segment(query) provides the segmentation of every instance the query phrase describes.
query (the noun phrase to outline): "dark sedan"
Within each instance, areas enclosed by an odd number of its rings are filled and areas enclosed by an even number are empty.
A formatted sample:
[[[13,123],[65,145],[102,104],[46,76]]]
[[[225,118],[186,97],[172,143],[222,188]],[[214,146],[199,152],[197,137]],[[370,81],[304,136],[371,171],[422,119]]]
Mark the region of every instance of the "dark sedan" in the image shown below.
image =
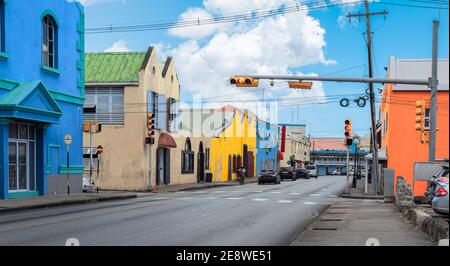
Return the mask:
[[[281,167],[279,171],[279,175],[281,180],[288,179],[292,179],[290,180],[294,181],[296,180],[294,172],[292,168],[290,167]]]
[[[310,178],[309,174],[307,170],[303,168],[298,168],[297,170],[296,168],[295,177],[298,178],[303,178],[308,179]]]
[[[258,184],[272,183],[276,184],[280,184],[281,182],[280,176],[278,175],[276,171],[272,170],[262,170],[260,174],[258,176]]]

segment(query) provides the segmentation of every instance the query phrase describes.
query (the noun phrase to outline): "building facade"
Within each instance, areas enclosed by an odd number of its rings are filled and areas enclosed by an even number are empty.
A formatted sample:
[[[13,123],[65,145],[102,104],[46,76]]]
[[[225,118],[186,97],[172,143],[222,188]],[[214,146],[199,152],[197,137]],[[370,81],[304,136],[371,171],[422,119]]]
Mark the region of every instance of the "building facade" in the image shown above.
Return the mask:
[[[39,0],[18,0],[10,1],[0,0],[0,199],[52,194],[67,193],[66,173],[70,176],[71,192],[82,192],[82,123],[84,91],[84,12],[81,4],[65,1]],[[69,156],[69,162],[67,162],[65,138],[69,134],[72,138]]]
[[[278,155],[279,157],[278,148],[279,131],[277,125],[273,125],[267,122],[257,119],[257,140],[256,169],[256,175],[260,174],[261,170],[273,170],[277,171],[279,166],[278,165]]]
[[[305,167],[305,165],[309,163],[310,159],[310,140],[306,133],[306,125],[302,124],[280,124],[279,127],[280,132],[279,137],[280,148],[283,153],[282,158],[280,161],[280,167],[286,167],[295,164],[296,167]],[[283,126],[285,133],[284,147],[281,147],[282,143],[283,133]]]
[[[427,86],[411,85],[395,85],[389,84],[385,86],[382,95],[382,102],[380,108],[380,117],[378,129],[381,149],[385,152],[387,161],[386,167],[394,169],[394,177],[403,176],[409,183],[414,190],[414,196],[423,196],[428,182],[419,180],[415,181],[413,179],[414,162],[428,162],[428,144],[422,144],[420,140],[420,131],[415,131],[415,103],[419,100],[430,100],[430,90]],[[439,83],[437,97],[437,120],[436,159],[442,159],[449,158],[449,122],[448,118],[449,112],[448,106],[449,102],[449,63],[448,59],[439,59],[438,64],[438,77]],[[411,79],[426,79],[431,76],[431,59],[399,59],[392,56],[389,61],[388,74],[388,78]],[[425,118],[425,128],[429,128],[429,110],[427,107]]]
[[[256,143],[256,116],[247,110],[241,110],[229,105],[215,111],[223,114],[223,122],[219,125],[220,131],[217,136],[211,139],[211,172],[215,182],[227,182],[236,180],[237,174],[237,169],[242,166],[246,168],[246,177],[255,177],[255,168],[257,148]]]
[[[192,151],[197,144],[191,139],[176,139],[177,127],[177,116],[180,93],[180,87],[173,58],[169,57],[161,64],[158,58],[154,47],[149,47],[147,52],[101,53],[86,53],[86,106],[96,106],[95,113],[85,115],[85,120],[92,120],[102,124],[102,132],[93,135],[93,148],[101,144],[105,150],[100,157],[99,169],[99,178],[94,178],[94,183],[102,189],[145,191],[157,186],[180,183],[189,183],[195,180],[192,165],[194,159],[191,153],[182,153],[189,159],[181,162],[182,151]],[[148,113],[154,113],[154,136],[149,136],[148,123]],[[84,145],[86,151],[90,144],[90,134],[84,133]],[[153,137],[154,144],[145,143],[148,137]],[[182,164],[187,166],[186,170],[176,171],[182,168]]]
[[[311,141],[312,148],[311,155],[311,163],[316,166],[319,172],[319,175],[329,175],[336,171],[340,172],[342,174],[347,174],[347,146],[344,145],[344,138],[313,138]],[[358,169],[363,172],[365,171],[365,161],[364,156],[367,155],[368,151],[359,149],[355,149],[355,144],[350,147],[349,166],[351,173],[354,169]]]

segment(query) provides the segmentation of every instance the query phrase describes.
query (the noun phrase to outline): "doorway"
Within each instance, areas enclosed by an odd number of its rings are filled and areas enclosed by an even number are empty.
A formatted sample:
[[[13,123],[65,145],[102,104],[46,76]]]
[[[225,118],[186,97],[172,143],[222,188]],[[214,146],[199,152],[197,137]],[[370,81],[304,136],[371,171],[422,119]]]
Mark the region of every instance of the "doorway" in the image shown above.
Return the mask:
[[[158,148],[157,151],[157,160],[156,164],[157,168],[156,185],[166,184],[166,185],[170,184],[170,150],[166,148]]]
[[[197,181],[200,182],[204,182],[205,178],[205,156],[204,151],[203,144],[204,143],[200,142],[198,151],[197,170]]]
[[[33,125],[18,123],[12,123],[9,125],[8,148],[8,190],[13,193],[16,192],[36,191],[36,177],[35,175],[36,171],[35,164],[36,166],[35,145],[35,128]]]

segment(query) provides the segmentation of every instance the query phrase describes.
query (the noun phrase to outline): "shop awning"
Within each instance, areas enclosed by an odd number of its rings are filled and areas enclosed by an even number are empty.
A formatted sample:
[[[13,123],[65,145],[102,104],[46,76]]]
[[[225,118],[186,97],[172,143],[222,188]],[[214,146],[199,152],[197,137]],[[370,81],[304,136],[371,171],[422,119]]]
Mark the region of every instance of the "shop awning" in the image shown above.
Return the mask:
[[[175,141],[173,138],[173,137],[166,133],[161,133],[158,140],[158,147],[161,148],[176,148],[177,146]]]
[[[62,114],[62,111],[54,99],[41,81],[32,81],[30,82],[26,82],[14,84],[14,85],[7,94],[0,98],[0,118],[22,119],[23,120],[33,121],[45,123],[59,123],[59,118]]]

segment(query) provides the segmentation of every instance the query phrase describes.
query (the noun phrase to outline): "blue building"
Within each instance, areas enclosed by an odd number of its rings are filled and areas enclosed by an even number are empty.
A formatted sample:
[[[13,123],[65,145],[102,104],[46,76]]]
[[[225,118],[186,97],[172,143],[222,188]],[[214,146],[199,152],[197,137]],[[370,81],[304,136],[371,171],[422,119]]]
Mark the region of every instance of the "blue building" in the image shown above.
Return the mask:
[[[80,192],[82,188],[82,133],[84,90],[84,15],[83,8],[79,3],[57,0],[0,0],[0,199],[63,193],[67,193],[66,173],[70,174],[71,192]],[[71,135],[69,167],[67,169],[66,145],[64,139],[65,135]]]
[[[278,168],[278,127],[267,122],[262,121],[258,119],[256,129],[256,144],[257,148],[256,163],[256,172],[257,176],[262,170],[277,170]]]

